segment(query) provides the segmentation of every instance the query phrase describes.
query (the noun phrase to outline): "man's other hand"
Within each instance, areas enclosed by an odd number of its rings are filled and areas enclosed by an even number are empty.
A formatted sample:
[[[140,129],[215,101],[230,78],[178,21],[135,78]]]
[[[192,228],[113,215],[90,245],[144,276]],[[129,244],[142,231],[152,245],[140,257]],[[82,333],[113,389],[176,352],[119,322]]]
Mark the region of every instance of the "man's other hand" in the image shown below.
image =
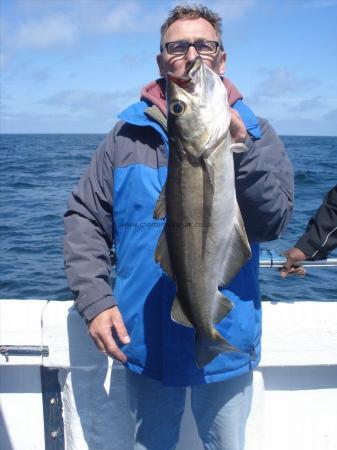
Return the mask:
[[[243,121],[242,120],[238,112],[232,108],[230,108],[231,116],[230,128],[230,132],[232,139],[233,143],[243,143],[245,140],[247,136],[247,131]]]
[[[98,349],[99,350],[106,353],[112,357],[123,363],[127,360],[125,354],[120,350],[116,341],[120,340],[121,344],[128,344],[130,340],[121,315],[117,305],[104,311],[91,320],[88,326],[89,334],[94,341]]]
[[[293,247],[283,253],[283,255],[287,257],[287,259],[280,271],[280,276],[283,278],[290,274],[301,275],[305,275],[305,269],[301,266],[293,266],[294,262],[298,262],[303,261],[307,259],[306,255],[299,249],[295,247]]]

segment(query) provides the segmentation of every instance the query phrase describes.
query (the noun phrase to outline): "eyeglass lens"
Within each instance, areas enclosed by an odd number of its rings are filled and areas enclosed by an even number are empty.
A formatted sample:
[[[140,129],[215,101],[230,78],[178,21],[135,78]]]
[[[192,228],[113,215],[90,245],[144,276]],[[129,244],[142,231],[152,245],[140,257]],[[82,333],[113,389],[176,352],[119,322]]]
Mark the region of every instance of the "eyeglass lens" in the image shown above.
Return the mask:
[[[211,54],[216,52],[219,44],[214,41],[199,41],[192,43],[185,41],[178,41],[174,42],[168,43],[166,45],[167,52],[170,54],[179,55],[184,55],[192,45],[199,54]]]

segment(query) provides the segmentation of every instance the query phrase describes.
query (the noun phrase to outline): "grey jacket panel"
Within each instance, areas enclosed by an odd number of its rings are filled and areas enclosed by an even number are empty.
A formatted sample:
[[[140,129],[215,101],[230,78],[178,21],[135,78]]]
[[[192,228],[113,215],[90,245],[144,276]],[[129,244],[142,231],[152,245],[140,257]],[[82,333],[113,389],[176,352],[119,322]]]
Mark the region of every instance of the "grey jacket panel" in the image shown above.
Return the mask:
[[[65,231],[64,249],[65,269],[69,285],[75,295],[77,309],[86,320],[90,320],[104,310],[117,304],[112,296],[112,289],[110,280],[111,264],[109,253],[113,240],[112,207],[113,168],[112,159],[112,153],[114,146],[114,136],[111,132],[99,147],[92,160],[86,172],[82,177],[78,186],[70,197],[67,211],[64,217]]]
[[[167,157],[165,151],[165,145],[158,132],[149,126],[137,126],[121,121],[116,124],[114,132],[118,141],[118,148],[113,157],[114,167],[125,167],[132,164],[145,164],[147,167],[156,168],[163,166],[167,166]]]
[[[238,201],[244,221],[248,237],[251,241],[264,242],[278,238],[289,222],[293,208],[294,179],[292,166],[285,152],[283,144],[270,125],[265,119],[259,119],[262,135],[261,140],[253,141],[248,138],[246,142],[249,151],[239,154],[234,154],[236,177],[236,189]]]
[[[167,157],[165,153],[165,146],[159,134],[151,127],[139,127],[120,121],[104,140],[95,153],[87,170],[82,177],[76,189],[70,196],[67,212],[64,217],[65,231],[64,246],[65,270],[69,286],[73,292],[76,299],[76,306],[80,314],[88,321],[107,309],[116,305],[116,301],[113,296],[110,278],[111,267],[110,252],[113,242],[113,201],[112,197],[113,187],[113,168],[118,167],[125,167],[131,164],[143,164],[149,167],[156,168],[167,165]]]

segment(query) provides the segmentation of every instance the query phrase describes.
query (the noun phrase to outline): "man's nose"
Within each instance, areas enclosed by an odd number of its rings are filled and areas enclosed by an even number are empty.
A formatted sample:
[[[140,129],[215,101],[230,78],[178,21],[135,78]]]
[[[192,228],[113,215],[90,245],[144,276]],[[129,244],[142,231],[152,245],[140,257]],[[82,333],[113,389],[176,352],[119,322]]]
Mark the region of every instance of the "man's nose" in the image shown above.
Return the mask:
[[[198,53],[195,48],[196,47],[190,46],[186,54],[185,55],[186,60],[189,62],[193,61],[198,57]]]

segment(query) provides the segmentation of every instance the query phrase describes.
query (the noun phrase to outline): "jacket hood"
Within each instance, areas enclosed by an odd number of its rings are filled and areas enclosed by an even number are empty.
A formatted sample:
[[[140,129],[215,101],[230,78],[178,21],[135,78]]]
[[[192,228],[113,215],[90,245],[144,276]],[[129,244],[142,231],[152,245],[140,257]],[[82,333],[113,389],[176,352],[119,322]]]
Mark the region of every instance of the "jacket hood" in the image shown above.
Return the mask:
[[[156,80],[151,82],[143,87],[141,91],[141,100],[149,101],[153,104],[156,105],[165,116],[167,115],[166,101],[165,88],[165,78],[160,78]],[[222,78],[228,94],[229,103],[231,106],[238,100],[242,100],[243,96],[232,82],[227,78]]]

